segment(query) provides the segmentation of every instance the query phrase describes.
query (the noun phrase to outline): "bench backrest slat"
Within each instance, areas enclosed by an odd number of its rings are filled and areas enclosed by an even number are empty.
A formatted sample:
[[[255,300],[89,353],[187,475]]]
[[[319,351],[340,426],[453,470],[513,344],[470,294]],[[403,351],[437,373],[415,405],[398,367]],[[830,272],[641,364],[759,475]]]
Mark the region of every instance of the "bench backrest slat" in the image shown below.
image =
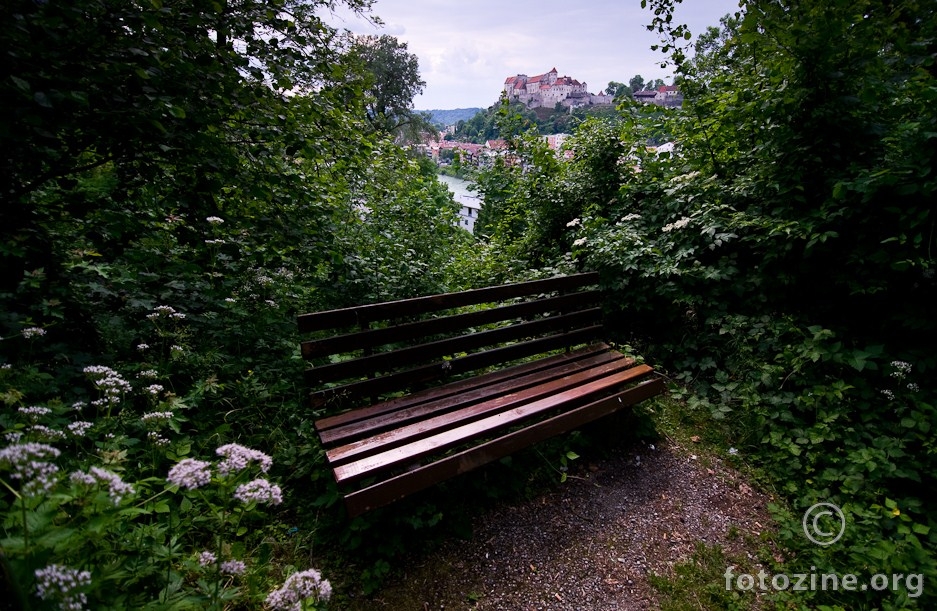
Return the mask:
[[[555,312],[561,313],[598,303],[600,295],[599,291],[585,291],[575,293],[460,314],[401,324],[383,328],[373,329],[302,342],[302,353],[304,358],[309,359],[376,347],[432,335],[463,331],[472,327],[528,317],[540,314]]]
[[[452,355],[471,350],[506,342],[530,338],[553,331],[587,326],[601,319],[601,308],[593,308],[571,313],[459,336],[400,349],[362,357],[347,361],[329,364],[307,370],[307,379],[315,385],[376,372],[388,371],[396,368],[420,364],[430,359]]]
[[[364,325],[375,321],[414,316],[438,311],[535,295],[545,292],[574,290],[598,283],[598,273],[592,272],[582,274],[490,287],[459,292],[428,296],[300,315],[298,319],[300,333]]]
[[[310,401],[313,408],[321,407],[337,400],[342,403],[355,401],[361,398],[394,391],[410,385],[426,383],[446,377],[467,373],[475,370],[524,358],[573,345],[586,343],[601,336],[602,325],[595,325],[566,333],[558,334],[459,357],[447,361],[445,369],[437,362],[371,379],[360,380],[332,388],[320,390],[310,395]]]

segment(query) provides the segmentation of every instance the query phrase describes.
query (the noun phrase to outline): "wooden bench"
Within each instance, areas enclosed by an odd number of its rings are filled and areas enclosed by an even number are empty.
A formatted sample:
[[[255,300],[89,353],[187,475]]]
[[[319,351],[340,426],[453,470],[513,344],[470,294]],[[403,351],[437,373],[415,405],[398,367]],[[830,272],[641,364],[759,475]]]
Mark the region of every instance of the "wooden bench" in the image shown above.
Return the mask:
[[[589,273],[300,315],[299,331],[319,336],[302,343],[302,355],[315,363],[306,373],[308,383],[316,388],[310,399],[314,409],[331,414],[314,422],[338,485],[348,491],[344,498],[351,517],[379,507],[552,436],[562,433],[663,392],[663,383],[653,370],[594,340],[603,336],[598,291],[587,288],[597,283],[597,274]]]

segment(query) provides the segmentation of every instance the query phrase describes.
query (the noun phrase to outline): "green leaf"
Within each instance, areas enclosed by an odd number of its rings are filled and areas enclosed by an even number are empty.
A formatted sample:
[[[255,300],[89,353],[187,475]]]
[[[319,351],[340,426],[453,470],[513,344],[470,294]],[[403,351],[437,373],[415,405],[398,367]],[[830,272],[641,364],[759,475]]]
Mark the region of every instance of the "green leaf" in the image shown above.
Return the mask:
[[[41,106],[47,108],[52,108],[52,104],[47,95],[43,92],[35,92],[34,97],[35,101]]]
[[[566,457],[570,460],[575,460],[581,457],[573,451],[569,451],[566,453]]]
[[[24,91],[30,91],[30,86],[28,82],[20,78],[11,75],[10,79],[11,78],[18,88]]]

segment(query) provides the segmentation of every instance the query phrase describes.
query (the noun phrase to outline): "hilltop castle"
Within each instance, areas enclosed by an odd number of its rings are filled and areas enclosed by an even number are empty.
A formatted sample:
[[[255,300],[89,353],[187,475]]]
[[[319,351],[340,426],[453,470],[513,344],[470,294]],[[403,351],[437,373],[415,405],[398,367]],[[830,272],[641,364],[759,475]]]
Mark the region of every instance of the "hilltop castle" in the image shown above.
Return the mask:
[[[612,104],[613,100],[612,96],[603,94],[595,95],[588,93],[586,83],[567,76],[559,76],[555,67],[550,72],[531,77],[521,74],[506,79],[503,87],[504,94],[510,101],[524,103],[528,108],[547,107],[553,107],[558,103],[568,107],[575,107],[591,105]]]

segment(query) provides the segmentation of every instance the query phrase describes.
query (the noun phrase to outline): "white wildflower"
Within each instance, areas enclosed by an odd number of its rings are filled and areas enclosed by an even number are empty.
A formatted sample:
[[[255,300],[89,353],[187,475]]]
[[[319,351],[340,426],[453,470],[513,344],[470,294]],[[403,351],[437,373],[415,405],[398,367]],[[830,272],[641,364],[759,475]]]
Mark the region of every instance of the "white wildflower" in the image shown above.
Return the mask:
[[[205,567],[214,564],[217,560],[216,555],[212,552],[208,551],[204,551],[200,553],[198,561],[200,566]]]
[[[205,219],[208,223],[209,223],[213,225],[218,225],[224,223],[224,219],[221,218],[216,216],[210,216]]]
[[[169,472],[166,479],[172,484],[188,490],[196,489],[209,483],[211,479],[211,463],[190,458],[186,458],[175,465]]]
[[[575,218],[567,223],[565,227],[575,227],[580,225],[581,223],[581,219],[577,218]]]
[[[264,504],[279,505],[282,501],[282,492],[279,486],[272,484],[267,480],[263,479],[254,479],[256,480],[238,486],[233,495],[235,499],[245,504],[254,502]]]
[[[71,436],[75,437],[81,437],[85,436],[87,432],[94,425],[90,422],[84,421],[78,421],[70,423],[66,428]]]
[[[138,373],[137,376],[138,378],[147,379],[155,379],[159,377],[159,373],[156,370],[151,369],[145,370]]]
[[[91,582],[91,575],[89,571],[83,571],[56,564],[51,564],[42,569],[38,569],[34,572],[36,579],[36,594],[41,600],[59,603],[57,608],[67,611],[81,611],[87,603],[86,593],[76,591],[80,588],[89,586]]]
[[[578,247],[586,244],[588,240],[584,237],[580,237],[582,238],[578,238],[572,242],[572,246],[574,247]]]
[[[29,339],[46,335],[47,332],[43,329],[38,327],[29,327],[21,330],[21,333],[24,338]]]
[[[238,444],[228,444],[217,448],[216,454],[225,458],[218,465],[218,471],[223,475],[243,470],[252,462],[257,462],[264,473],[268,472],[272,464],[272,458],[266,454],[246,447]]]
[[[149,345],[145,343],[141,343],[136,346],[136,349],[141,352],[143,352],[149,349],[150,347]],[[146,316],[149,318],[151,315]]]
[[[70,480],[74,483],[79,483],[91,486],[99,484],[107,485],[108,490],[108,494],[112,502],[115,506],[119,505],[124,498],[134,494],[134,489],[132,485],[125,482],[116,474],[98,467],[91,467],[88,472],[77,471],[70,474]]]
[[[270,593],[264,602],[275,611],[292,611],[301,609],[303,603],[310,599],[325,602],[331,597],[332,589],[328,580],[322,579],[320,572],[314,569],[295,573],[291,575],[287,579],[282,587]]]
[[[18,412],[29,417],[30,421],[36,422],[38,419],[51,413],[52,409],[41,406],[31,406],[29,407],[22,407],[18,408]]]
[[[141,417],[142,422],[158,421],[170,421],[173,417],[173,412],[169,411],[163,411],[161,412],[152,412],[144,413]]]
[[[158,396],[158,394],[164,390],[163,386],[159,384],[153,384],[143,389],[147,393],[154,396]]]
[[[220,563],[220,571],[222,574],[233,575],[243,575],[246,571],[246,565],[243,561],[235,560],[231,560]]]
[[[54,486],[57,480],[58,467],[45,459],[56,458],[61,454],[59,450],[46,444],[31,442],[25,442],[8,446],[0,451],[0,468],[11,469],[11,478],[23,481],[22,491],[25,495],[31,497],[46,493]]]
[[[147,436],[148,440],[153,444],[159,447],[164,447],[170,443],[169,439],[166,438],[156,431],[150,431]]]
[[[34,424],[29,427],[30,433],[46,441],[60,441],[66,438],[65,433],[59,430],[51,428],[47,426],[39,424]]]

